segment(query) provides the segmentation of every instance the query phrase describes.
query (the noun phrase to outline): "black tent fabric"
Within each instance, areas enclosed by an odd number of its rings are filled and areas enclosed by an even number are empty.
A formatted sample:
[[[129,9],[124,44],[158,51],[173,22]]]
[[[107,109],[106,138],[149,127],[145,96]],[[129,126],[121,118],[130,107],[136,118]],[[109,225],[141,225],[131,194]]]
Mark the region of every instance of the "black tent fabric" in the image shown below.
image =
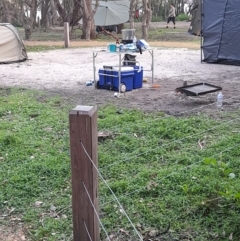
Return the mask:
[[[227,64],[240,65],[240,0],[203,0],[203,51],[204,57],[203,61],[211,63],[220,63]]]

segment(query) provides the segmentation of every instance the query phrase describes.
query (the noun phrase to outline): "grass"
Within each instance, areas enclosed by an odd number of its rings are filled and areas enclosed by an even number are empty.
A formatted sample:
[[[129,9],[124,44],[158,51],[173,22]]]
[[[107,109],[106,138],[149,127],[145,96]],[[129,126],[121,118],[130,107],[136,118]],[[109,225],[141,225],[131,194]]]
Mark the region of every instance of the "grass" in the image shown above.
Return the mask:
[[[239,176],[240,144],[238,112],[225,113],[220,111],[213,117],[202,115],[177,118],[163,115],[164,113],[152,114],[110,106],[98,109],[98,130],[111,132],[113,138],[99,142],[99,170],[117,196],[133,223],[144,237],[154,230],[161,232],[170,225],[169,232],[161,236],[161,240],[189,240],[200,241],[219,240],[223,241],[231,238],[236,241],[240,240],[240,195]],[[0,175],[0,216],[9,214],[9,218],[0,220],[6,226],[12,217],[17,217],[22,220],[27,231],[28,238],[32,240],[71,240],[72,231],[70,167],[68,121],[68,111],[74,107],[59,97],[46,95],[45,93],[18,89],[0,89],[0,160],[1,164]],[[99,186],[101,220],[108,233],[114,234],[121,240],[138,240],[131,226],[105,184],[100,179]],[[101,232],[101,241],[107,237]],[[128,232],[132,237],[127,236]]]
[[[148,37],[147,41],[151,42],[152,41],[169,41],[180,42],[184,41],[189,42],[195,42],[199,41],[199,38],[196,38],[196,36],[188,34],[188,29],[186,28],[178,27],[178,22],[176,23],[177,29],[173,30],[171,22],[168,29],[160,27],[154,27],[153,28],[154,24],[150,25],[148,32]],[[60,41],[64,41],[64,36],[63,27],[54,27],[47,30],[41,28],[37,28],[32,32],[31,37],[31,41],[46,41],[46,43],[49,41],[53,42]],[[81,39],[82,31],[79,29],[75,29],[70,38],[73,41],[82,41]],[[111,37],[100,33],[97,37],[97,41],[116,41]],[[142,31],[141,26],[138,22],[135,27],[136,31],[135,33],[137,38],[142,38]],[[19,28],[20,36],[25,40],[25,34],[23,28]],[[125,23],[125,28],[129,28],[129,23]],[[121,34],[115,34],[120,40],[121,38]]]
[[[64,46],[60,46],[56,45],[50,46],[46,44],[47,45],[36,45],[32,46],[26,45],[26,51],[29,52],[39,52],[53,50],[60,49],[64,49]]]

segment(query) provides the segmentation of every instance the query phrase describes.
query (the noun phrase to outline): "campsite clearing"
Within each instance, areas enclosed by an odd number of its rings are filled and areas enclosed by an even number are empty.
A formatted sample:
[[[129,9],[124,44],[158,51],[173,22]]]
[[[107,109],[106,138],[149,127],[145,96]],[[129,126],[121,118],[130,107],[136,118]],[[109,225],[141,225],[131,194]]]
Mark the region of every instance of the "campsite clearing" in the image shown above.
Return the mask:
[[[51,51],[32,53],[28,53],[30,59],[24,62],[8,65],[1,65],[0,69],[1,87],[21,87],[33,89],[40,89],[50,93],[57,93],[71,99],[74,104],[90,105],[112,103],[122,106],[139,108],[148,111],[162,111],[172,114],[178,114],[193,108],[205,107],[196,111],[210,111],[215,108],[216,93],[206,95],[199,97],[192,97],[184,98],[182,94],[175,93],[175,89],[183,85],[183,81],[187,81],[188,84],[194,84],[204,82],[222,87],[224,96],[224,107],[226,110],[237,107],[239,102],[240,74],[237,66],[208,64],[200,62],[200,51],[183,48],[165,48],[157,47],[154,51],[154,84],[160,85],[160,88],[151,88],[152,85],[151,72],[147,71],[151,69],[151,56],[147,50],[142,55],[138,54],[136,58],[144,68],[144,76],[147,80],[143,88],[128,92],[125,95],[118,99],[114,97],[114,92],[106,90],[98,90],[91,86],[86,86],[86,82],[93,79],[93,63],[92,52],[93,48],[77,48]],[[110,64],[114,66],[118,66],[118,56],[114,54],[103,53],[98,53],[96,60],[96,75],[98,79],[98,69]],[[98,50],[104,49],[99,47],[93,49]]]
[[[113,104],[118,107],[120,115],[121,111],[124,107],[135,108],[148,112],[159,112],[163,111],[168,118],[171,115],[189,115],[195,112],[208,112],[209,115],[226,114],[223,112],[239,109],[240,97],[239,99],[240,78],[239,67],[235,66],[200,63],[199,42],[157,42],[149,42],[151,46],[155,47],[155,74],[154,83],[158,84],[160,88],[151,88],[151,73],[145,70],[150,68],[150,56],[148,52],[144,52],[143,55],[137,55],[137,58],[145,68],[144,76],[147,80],[144,84],[144,88],[128,92],[120,98],[116,98],[113,91],[103,90],[97,90],[92,86],[86,86],[85,82],[93,78],[92,61],[92,51],[93,47],[99,49],[103,46],[105,47],[107,42],[97,41],[87,41],[71,42],[71,47],[77,47],[73,48],[52,51],[28,52],[29,60],[24,62],[7,65],[0,65],[0,87],[5,89],[16,87],[31,89],[43,90],[39,96],[38,101],[47,105],[47,100],[56,94],[60,95],[62,103],[57,100],[53,103],[53,109],[61,109],[63,104],[67,104],[73,107],[77,104],[84,105],[98,105]],[[206,95],[199,97],[187,97],[175,92],[175,88],[182,86],[184,80],[191,84],[205,82],[214,84],[222,87],[224,96],[224,104],[222,109],[216,107],[216,93]],[[0,226],[0,238],[6,241],[21,240],[28,240],[28,236],[33,235],[31,231],[40,231],[30,226],[24,228],[19,224],[22,217],[14,217],[16,222],[5,226]],[[106,63],[116,64],[117,60],[113,55],[108,55],[100,53],[97,58],[97,69]],[[27,47],[32,45],[37,46],[42,45],[63,46],[63,42],[33,42],[29,41],[25,43]],[[39,228],[39,217],[41,218],[45,215],[39,211],[39,216],[33,220]],[[187,234],[192,235],[191,230],[186,230],[186,233],[182,233],[182,240],[185,240]],[[38,110],[28,102],[26,109],[33,111]],[[19,103],[22,105],[23,97],[19,100],[8,102],[16,105]],[[50,230],[48,234],[52,233],[52,240],[56,240],[53,235],[57,235]],[[61,135],[63,128],[60,132],[55,133],[57,138]],[[46,130],[52,136],[51,130],[47,127]],[[217,201],[214,205],[219,209]],[[165,24],[166,23],[162,23],[162,32]],[[31,118],[30,119],[30,124],[34,123]],[[234,133],[228,130],[225,133]],[[177,39],[170,37],[170,33],[168,39]],[[58,148],[55,153],[60,153]],[[55,197],[60,197],[58,192]],[[28,218],[34,218],[31,214]],[[45,119],[50,118],[47,114]],[[172,35],[177,36],[176,32]],[[18,124],[24,124],[22,121]],[[15,159],[18,160],[18,154]],[[221,229],[222,233],[226,231]],[[210,233],[212,236],[216,233]],[[211,181],[216,179],[210,178]],[[39,131],[39,128],[34,129]]]

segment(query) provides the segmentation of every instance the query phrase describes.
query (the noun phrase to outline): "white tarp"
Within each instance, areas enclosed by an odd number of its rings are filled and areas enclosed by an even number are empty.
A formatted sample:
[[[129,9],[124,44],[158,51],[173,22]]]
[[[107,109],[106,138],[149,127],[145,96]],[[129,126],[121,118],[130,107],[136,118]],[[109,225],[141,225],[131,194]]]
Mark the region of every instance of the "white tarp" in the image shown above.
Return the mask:
[[[127,22],[129,19],[129,15],[130,1],[128,0],[119,0],[115,1],[99,1],[99,4],[96,12],[94,16],[95,25],[102,26],[116,25],[119,24]],[[95,3],[93,0],[92,4],[92,8],[94,9]]]
[[[14,26],[8,23],[0,23],[0,63],[8,63],[13,62],[26,60],[27,56],[25,48],[19,35],[18,32]]]

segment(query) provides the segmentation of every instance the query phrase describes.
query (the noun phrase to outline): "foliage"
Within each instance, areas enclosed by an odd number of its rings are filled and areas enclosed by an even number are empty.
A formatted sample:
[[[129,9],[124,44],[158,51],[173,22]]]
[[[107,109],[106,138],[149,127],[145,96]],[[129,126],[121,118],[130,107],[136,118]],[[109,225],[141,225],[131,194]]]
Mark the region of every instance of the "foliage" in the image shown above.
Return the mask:
[[[152,22],[159,22],[163,21],[163,18],[160,16],[152,16]]]
[[[189,16],[187,14],[181,13],[178,15],[177,14],[176,21],[184,21],[189,20]]]
[[[232,240],[240,240],[239,222],[240,206],[239,166],[240,148],[239,123],[236,118],[240,113],[217,113],[214,117],[202,115],[178,118],[167,116],[163,113],[151,114],[135,110],[129,110],[111,106],[106,106],[98,110],[98,129],[112,133],[112,138],[99,142],[99,170],[116,195],[135,226],[144,235],[151,230],[164,231],[170,222],[170,229],[168,233],[162,236],[163,240],[197,240],[201,241],[214,240],[223,241],[232,236]],[[0,160],[1,164],[0,175],[0,213],[5,214],[12,210],[10,217],[19,217],[24,223],[29,235],[32,240],[68,240],[72,232],[69,143],[68,124],[68,111],[74,107],[59,97],[51,96],[41,92],[29,91],[18,89],[0,89],[0,116],[1,120],[0,131]],[[101,220],[108,233],[125,232],[126,240],[131,240],[127,234],[132,235],[132,228],[125,216],[123,210],[119,207],[105,184],[100,179],[99,190]],[[107,238],[103,232],[101,240]]]

